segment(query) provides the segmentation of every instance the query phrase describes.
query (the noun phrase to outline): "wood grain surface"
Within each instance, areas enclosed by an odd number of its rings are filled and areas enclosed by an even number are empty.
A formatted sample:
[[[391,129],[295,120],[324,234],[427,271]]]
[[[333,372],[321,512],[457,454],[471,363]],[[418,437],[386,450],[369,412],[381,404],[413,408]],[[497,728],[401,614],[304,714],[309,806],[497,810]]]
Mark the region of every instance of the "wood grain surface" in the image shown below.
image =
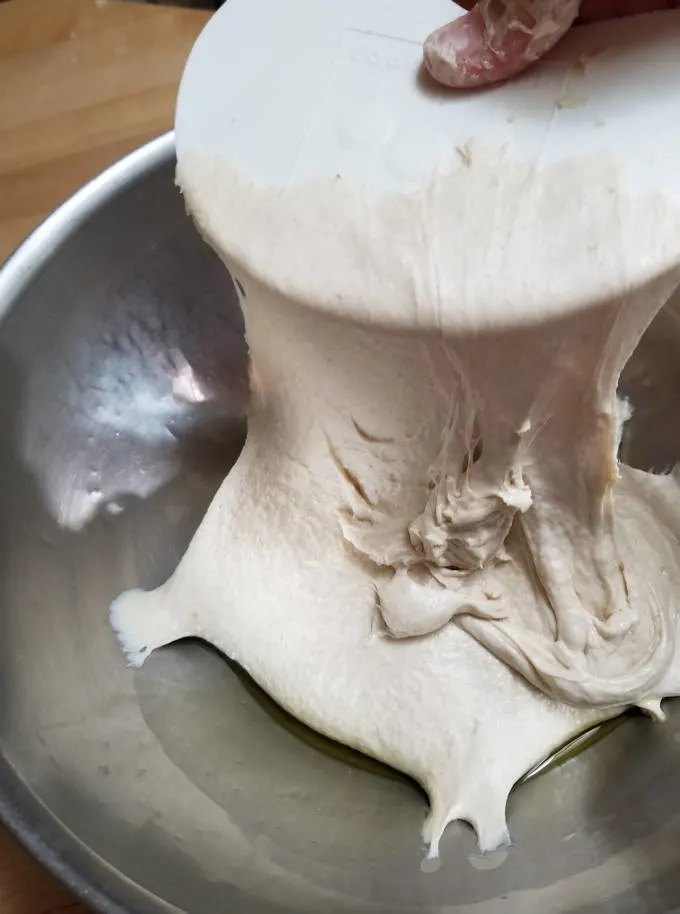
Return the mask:
[[[108,0],[0,0],[0,264],[43,218],[87,180],[127,152],[172,126],[175,96],[184,61],[208,14],[199,11]],[[85,909],[0,827],[0,914],[85,914]]]

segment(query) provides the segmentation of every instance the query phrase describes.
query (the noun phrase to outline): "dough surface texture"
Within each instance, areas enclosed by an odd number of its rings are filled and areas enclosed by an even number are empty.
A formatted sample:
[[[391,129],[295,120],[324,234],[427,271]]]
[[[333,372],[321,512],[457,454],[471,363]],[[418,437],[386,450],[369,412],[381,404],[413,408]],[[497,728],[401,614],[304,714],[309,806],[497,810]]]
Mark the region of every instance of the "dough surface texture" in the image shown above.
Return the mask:
[[[624,178],[598,159],[573,161],[541,170],[480,149],[470,163],[454,163],[416,191],[381,195],[372,201],[341,177],[273,191],[252,184],[220,157],[183,156],[177,177],[197,226],[240,281],[252,365],[248,440],[173,577],[156,592],[129,592],[114,603],[111,619],[132,664],[139,666],[153,649],[186,636],[203,637],[239,663],[283,706],[313,728],[412,775],[428,792],[432,808],[423,833],[434,855],[446,824],[459,818],[472,824],[485,851],[508,840],[504,807],[511,787],[531,766],[575,734],[633,704],[659,716],[661,698],[679,693],[680,491],[673,475],[655,476],[618,465],[617,450],[629,407],[615,396],[620,373],[650,321],[680,280],[680,211],[660,198],[628,196]],[[579,189],[590,188],[586,207]]]

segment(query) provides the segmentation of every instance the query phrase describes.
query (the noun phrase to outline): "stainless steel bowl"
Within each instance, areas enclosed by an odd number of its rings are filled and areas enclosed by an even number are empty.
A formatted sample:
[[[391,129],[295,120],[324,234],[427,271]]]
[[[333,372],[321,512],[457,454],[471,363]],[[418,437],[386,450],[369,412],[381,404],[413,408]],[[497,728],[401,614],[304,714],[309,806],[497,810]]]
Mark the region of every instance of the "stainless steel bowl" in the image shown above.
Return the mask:
[[[485,858],[477,855],[471,833],[463,825],[449,830],[439,867],[423,862],[419,834],[425,800],[408,781],[311,739],[285,719],[213,650],[193,642],[160,651],[138,673],[127,669],[106,621],[108,602],[124,588],[157,585],[170,573],[242,442],[246,399],[246,354],[236,297],[227,273],[194,231],[173,184],[173,141],[168,135],[127,158],[82,190],[43,225],[4,267],[0,281],[0,815],[34,853],[96,908],[104,912],[283,914],[301,911],[454,914],[672,911],[680,904],[680,733],[677,708],[665,727],[634,717],[580,756],[521,787],[511,797],[509,815],[515,846]],[[670,467],[679,454],[680,324],[672,306],[653,325],[628,371],[625,386],[637,409],[626,442],[627,457],[640,466]]]

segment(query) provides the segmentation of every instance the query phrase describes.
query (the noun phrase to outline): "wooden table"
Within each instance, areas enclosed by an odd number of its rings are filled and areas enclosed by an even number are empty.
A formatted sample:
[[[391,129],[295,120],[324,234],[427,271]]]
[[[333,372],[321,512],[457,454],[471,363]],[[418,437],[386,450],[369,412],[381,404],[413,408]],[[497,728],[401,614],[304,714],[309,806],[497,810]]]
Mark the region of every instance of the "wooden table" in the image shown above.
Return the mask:
[[[45,216],[88,179],[127,152],[172,126],[175,95],[184,60],[207,16],[205,12],[108,0],[0,0],[0,263]],[[0,914],[85,914],[85,908],[23,851],[6,832],[0,828]]]

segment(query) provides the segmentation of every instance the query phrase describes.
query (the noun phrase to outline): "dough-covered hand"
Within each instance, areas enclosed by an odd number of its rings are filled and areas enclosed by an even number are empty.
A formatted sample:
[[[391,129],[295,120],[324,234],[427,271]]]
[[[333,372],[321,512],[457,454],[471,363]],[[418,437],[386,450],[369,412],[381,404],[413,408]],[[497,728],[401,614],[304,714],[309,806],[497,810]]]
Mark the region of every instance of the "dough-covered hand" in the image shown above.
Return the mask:
[[[437,81],[453,88],[472,88],[506,80],[518,74],[539,59],[557,43],[578,19],[593,20],[651,12],[676,6],[672,0],[481,0],[467,14],[433,33],[426,41],[424,51],[425,66]],[[473,4],[462,1],[460,5],[469,8]]]

